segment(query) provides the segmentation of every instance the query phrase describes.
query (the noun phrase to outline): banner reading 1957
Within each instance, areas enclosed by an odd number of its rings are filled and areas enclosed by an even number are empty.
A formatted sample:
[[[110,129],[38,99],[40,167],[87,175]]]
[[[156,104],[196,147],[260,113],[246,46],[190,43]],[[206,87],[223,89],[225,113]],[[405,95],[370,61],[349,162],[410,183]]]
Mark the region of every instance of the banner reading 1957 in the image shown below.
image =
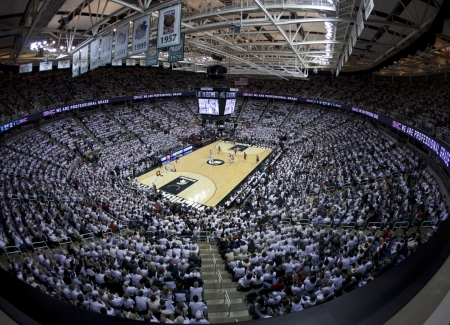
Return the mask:
[[[162,9],[159,12],[157,34],[157,48],[159,49],[168,47],[173,46],[180,45],[181,41],[181,26],[182,4],[176,4],[176,5]]]
[[[148,51],[149,44],[150,26],[150,15],[148,15],[135,20],[134,19],[133,26],[132,53],[132,55],[142,53]]]

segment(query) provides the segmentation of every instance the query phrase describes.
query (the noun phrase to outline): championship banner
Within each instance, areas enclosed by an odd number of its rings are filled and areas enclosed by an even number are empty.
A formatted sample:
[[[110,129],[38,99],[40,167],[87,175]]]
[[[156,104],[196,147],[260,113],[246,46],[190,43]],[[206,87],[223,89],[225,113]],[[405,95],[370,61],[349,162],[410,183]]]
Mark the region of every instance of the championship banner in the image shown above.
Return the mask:
[[[140,61],[139,59],[139,65],[142,66],[146,66],[146,60],[141,59]]]
[[[63,69],[70,68],[70,60],[60,60],[59,59],[57,68],[59,69]]]
[[[116,29],[116,34],[115,41],[114,56],[114,60],[118,60],[124,58],[126,58],[128,53],[128,46],[129,28],[129,24],[126,24]]]
[[[78,51],[75,53],[73,53],[72,70],[72,76],[73,78],[79,76],[79,58],[80,52]]]
[[[113,32],[112,32],[107,35],[103,37],[102,38],[101,51],[101,55],[100,66],[104,66],[111,63],[112,50],[113,36]]]
[[[100,39],[97,39],[90,43],[90,70],[93,70],[98,68],[99,66],[99,53]]]
[[[52,70],[52,61],[46,61],[48,62],[43,61],[45,62],[40,62],[39,69],[39,71],[47,71]]]
[[[181,41],[181,26],[182,4],[176,4],[176,5],[162,9],[159,11],[157,31],[157,48],[159,49],[168,47],[173,46],[180,45]]]
[[[356,19],[357,27],[357,36],[359,37],[361,33],[364,28],[363,17],[362,11],[362,7],[360,7],[360,11],[359,9]]]
[[[365,17],[365,20],[367,20],[374,7],[374,1],[372,0],[364,0]]]
[[[344,62],[347,62],[348,60],[348,49],[346,48],[344,51]],[[348,45],[349,45],[348,43],[347,47]]]
[[[184,34],[182,34],[181,41],[180,45],[174,46],[169,47],[168,56],[168,62],[172,62],[183,61],[184,59]]]
[[[356,26],[354,25],[351,32],[352,40],[352,47],[354,47],[357,41],[356,28]]]
[[[32,72],[33,67],[33,63],[26,63],[28,64],[23,64],[19,65],[19,73],[28,73]]]
[[[126,59],[126,66],[135,66],[136,64],[136,63],[135,59]]]
[[[350,56],[352,53],[353,46],[352,45],[352,40],[350,37],[348,45],[348,55]]]
[[[149,47],[150,25],[150,20],[151,16],[149,15],[134,20],[133,25],[132,53],[132,55],[147,52]]]
[[[84,47],[80,49],[80,74],[86,73],[88,70],[89,63],[88,58],[88,46],[84,46]]]
[[[159,63],[158,59],[159,57],[159,51],[156,47],[156,40],[150,40],[149,43],[149,49],[147,53],[146,54],[146,66],[151,66],[158,65]]]

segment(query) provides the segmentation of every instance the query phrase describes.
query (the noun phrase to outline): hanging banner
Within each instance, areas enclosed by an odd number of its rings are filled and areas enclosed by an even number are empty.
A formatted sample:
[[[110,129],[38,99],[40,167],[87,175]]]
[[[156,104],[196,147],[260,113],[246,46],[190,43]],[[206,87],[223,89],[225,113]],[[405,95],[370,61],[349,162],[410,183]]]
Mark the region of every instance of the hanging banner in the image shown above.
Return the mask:
[[[88,70],[89,63],[88,58],[88,46],[84,46],[84,47],[80,49],[80,74],[86,73]]]
[[[349,39],[348,48],[348,55],[350,56],[352,53],[353,46],[352,43],[352,39]]]
[[[112,60],[112,66],[122,66],[122,59],[118,59],[120,60]]]
[[[352,47],[354,47],[357,41],[356,28],[356,26],[353,26],[351,34],[352,40]]]
[[[72,66],[72,77],[76,77],[79,76],[79,58],[80,52],[78,51],[75,53],[73,53]]]
[[[128,51],[128,46],[129,28],[129,24],[126,24],[116,29],[116,34],[115,41],[114,56],[114,60],[118,60],[127,57]]]
[[[98,68],[99,66],[99,53],[100,39],[97,39],[90,43],[90,70],[93,70]]]
[[[112,46],[113,40],[113,32],[112,32],[107,35],[102,37],[101,51],[101,55],[100,66],[104,66],[111,63]]]
[[[47,71],[52,70],[52,61],[46,61],[48,62],[43,61],[45,62],[40,62],[39,69],[39,71]]]
[[[176,5],[162,9],[159,11],[157,31],[157,48],[159,49],[168,47],[173,46],[180,45],[181,41],[181,26],[182,4],[176,4]]]
[[[364,28],[363,17],[362,11],[362,7],[360,7],[360,11],[359,9],[356,19],[357,27],[357,36],[359,37],[361,33]]]
[[[137,54],[143,53],[148,51],[149,44],[150,28],[150,20],[151,16],[149,15],[134,20],[133,25],[132,53],[132,55]]]
[[[140,61],[139,59],[139,65],[142,66],[146,66],[146,60],[141,59]]]
[[[364,0],[365,17],[365,20],[367,20],[374,7],[374,1],[372,0]]]
[[[126,66],[135,66],[136,64],[136,63],[135,59],[126,59]]]
[[[347,62],[348,60],[348,51],[347,47],[344,51],[344,62]],[[347,46],[348,48],[349,43]]]
[[[169,47],[168,56],[168,62],[172,62],[183,61],[184,59],[184,34],[182,34],[181,41],[180,45],[174,46]]]
[[[70,60],[59,60],[58,63],[57,68],[59,69],[63,69],[70,68]]]
[[[146,54],[146,66],[150,66],[157,65],[159,64],[158,59],[159,55],[159,51],[156,47],[156,40],[150,40],[149,43],[149,49],[147,53]]]
[[[19,73],[28,73],[32,72],[33,67],[33,63],[25,63],[27,64],[23,64],[19,65]]]

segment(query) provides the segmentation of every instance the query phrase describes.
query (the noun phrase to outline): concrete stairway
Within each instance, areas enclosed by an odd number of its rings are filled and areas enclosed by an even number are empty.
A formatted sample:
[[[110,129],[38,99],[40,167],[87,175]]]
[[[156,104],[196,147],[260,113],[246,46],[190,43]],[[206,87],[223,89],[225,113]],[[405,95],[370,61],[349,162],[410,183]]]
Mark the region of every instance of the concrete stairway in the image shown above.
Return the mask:
[[[236,124],[237,123],[239,123],[243,115],[243,113],[247,105],[249,99],[247,98],[249,97],[246,97],[243,102],[242,107],[237,118]]]
[[[190,115],[192,115],[196,122],[197,121],[198,123],[199,119],[198,116],[190,109],[184,101],[185,100],[180,99],[180,102],[181,104]]]
[[[257,124],[261,124],[261,123],[265,117],[266,115],[273,105],[274,101],[273,99],[270,99],[268,102],[266,107],[262,114],[258,120]]]
[[[111,111],[106,109],[102,109],[102,112],[112,121],[117,125],[132,139],[136,139],[140,141],[142,143],[144,143],[142,139],[141,139],[123,124],[116,119]]]
[[[201,274],[204,281],[204,298],[208,307],[207,312],[210,323],[223,323],[247,321],[252,319],[248,312],[247,303],[244,302],[245,294],[236,290],[237,286],[237,282],[233,282],[230,274],[225,269],[225,263],[221,258],[216,246],[212,246],[212,256],[209,252],[209,244],[205,242],[199,242],[200,252],[200,256],[202,260]],[[214,267],[213,256],[216,258],[216,267],[219,271],[222,277],[222,286],[218,279],[217,273]],[[228,294],[231,302],[230,314],[228,315],[229,306],[225,301],[225,290]]]
[[[279,127],[282,128],[284,127],[286,123],[290,120],[291,116],[296,112],[299,106],[298,104],[296,105],[294,105],[294,106],[291,110],[287,116],[284,120]]]
[[[104,146],[99,139],[94,136],[94,135],[84,124],[78,117],[73,111],[72,116],[74,120],[84,131],[99,147],[103,149],[105,148]]]

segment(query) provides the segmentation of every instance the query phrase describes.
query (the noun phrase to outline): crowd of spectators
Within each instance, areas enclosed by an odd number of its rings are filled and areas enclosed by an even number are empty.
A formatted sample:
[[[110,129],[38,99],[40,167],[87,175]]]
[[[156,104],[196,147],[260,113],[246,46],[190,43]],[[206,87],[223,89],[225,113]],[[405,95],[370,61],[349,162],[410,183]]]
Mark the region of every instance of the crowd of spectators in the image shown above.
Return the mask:
[[[3,80],[0,85],[1,85],[0,98],[0,102],[13,114],[23,115],[27,115],[28,111],[22,107],[22,103],[23,101],[11,86],[11,82],[8,80]]]
[[[294,104],[290,103],[274,102],[265,116],[261,123],[262,126],[266,126],[279,127],[288,116],[291,111],[294,107]]]
[[[67,118],[62,120],[48,125],[42,128],[42,132],[43,131],[56,140],[65,145],[72,150],[84,156],[89,152],[96,151],[101,149],[99,145],[71,118]]]
[[[274,149],[271,160],[264,171],[257,171],[233,192],[225,205],[200,211],[168,201],[150,187],[141,187],[132,177],[154,166],[157,155],[181,146],[201,137],[201,128],[181,102],[157,101],[130,107],[114,108],[85,114],[79,119],[105,147],[98,147],[71,117],[11,139],[0,150],[0,248],[14,247],[24,253],[21,261],[8,260],[6,267],[19,279],[68,303],[100,313],[145,321],[202,324],[208,323],[208,297],[204,293],[199,246],[196,242],[201,231],[209,231],[226,263],[226,267],[243,291],[256,287],[263,289],[254,297],[249,309],[255,318],[272,317],[309,308],[364,285],[414,252],[448,216],[448,208],[437,182],[410,147],[396,143],[369,123],[343,114],[326,113],[319,108],[298,107],[284,127],[279,127],[292,109],[292,104],[274,102],[261,126],[256,123],[266,107],[268,101],[249,99],[243,115],[243,127],[236,135],[237,141]],[[336,89],[324,77],[318,77],[319,82],[299,87],[298,92],[336,94]],[[90,150],[99,151],[98,158],[72,166],[76,154],[83,155]],[[68,87],[75,95],[88,87],[86,81],[79,81]],[[35,244],[44,242],[50,247],[49,251],[35,251]],[[398,222],[409,222],[409,232],[395,229]],[[174,87],[167,73],[157,79]],[[422,234],[418,228],[425,220],[431,226]],[[288,134],[285,146],[279,147],[279,140]],[[101,90],[114,86],[105,84]]]
[[[327,100],[355,106],[370,110],[380,114],[384,114],[408,123],[432,134],[436,133],[436,127],[445,126],[448,121],[448,107],[449,87],[443,86],[444,81],[434,80],[413,83],[387,80],[377,80],[344,76],[335,78],[312,74],[307,81],[295,79],[291,81],[249,78],[248,86],[238,86],[240,91],[249,92],[277,93],[302,97]],[[155,92],[161,93],[184,90],[192,91],[200,87],[229,87],[228,80],[210,80],[206,75],[160,69],[139,69],[135,67],[124,67],[120,68],[102,68],[72,79],[69,71],[48,72],[44,77],[38,74],[23,75],[12,81],[3,81],[4,91],[0,92],[0,102],[12,113],[26,116],[27,112],[23,107],[42,109],[51,102],[61,105],[72,97],[78,101],[86,101],[102,97],[117,97],[132,93],[140,93],[145,94]],[[188,106],[196,113],[197,107],[188,101]],[[16,91],[6,91],[12,86]]]

